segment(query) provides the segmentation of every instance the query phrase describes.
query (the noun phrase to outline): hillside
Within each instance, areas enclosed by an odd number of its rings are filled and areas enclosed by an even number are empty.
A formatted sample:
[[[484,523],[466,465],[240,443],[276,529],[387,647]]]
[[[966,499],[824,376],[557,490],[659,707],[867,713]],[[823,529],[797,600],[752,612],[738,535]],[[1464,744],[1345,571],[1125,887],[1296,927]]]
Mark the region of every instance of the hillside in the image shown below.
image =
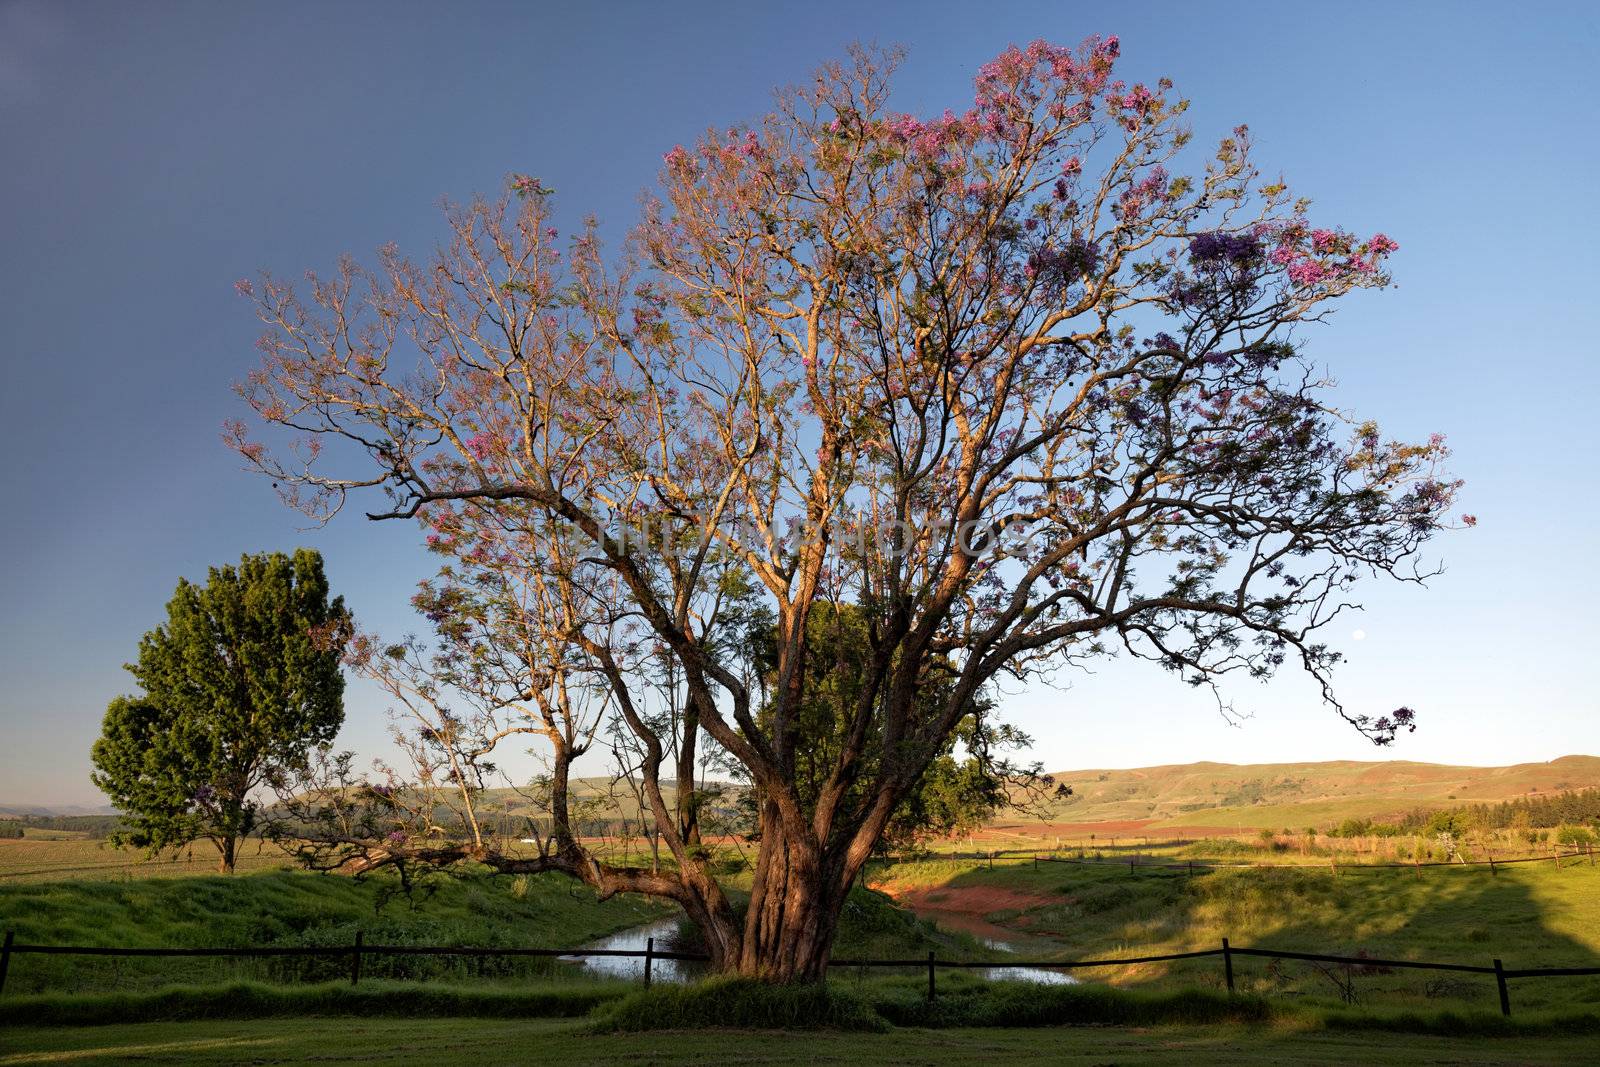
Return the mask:
[[[1368,762],[1350,761],[1242,765],[1202,763],[1119,770],[1093,769],[1056,772],[1056,780],[1072,787],[1074,796],[1051,804],[1047,818],[1058,823],[1139,822],[1142,829],[1193,827],[1243,829],[1324,826],[1352,817],[1383,818],[1418,808],[1440,808],[1600,786],[1600,757],[1571,755],[1548,762],[1484,768],[1397,761]],[[1019,822],[1013,815],[1000,821],[1012,825]]]

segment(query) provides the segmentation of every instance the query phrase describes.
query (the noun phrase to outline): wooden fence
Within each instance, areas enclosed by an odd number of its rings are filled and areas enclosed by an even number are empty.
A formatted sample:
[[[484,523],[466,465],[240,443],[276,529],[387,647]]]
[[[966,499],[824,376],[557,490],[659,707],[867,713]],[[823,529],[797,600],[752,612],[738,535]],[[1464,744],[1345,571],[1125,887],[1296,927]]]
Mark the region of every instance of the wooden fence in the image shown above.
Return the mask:
[[[1511,1015],[1508,982],[1515,979],[1600,976],[1600,967],[1509,969],[1496,957],[1489,966],[1407,960],[1393,960],[1232,946],[1226,937],[1217,948],[1146,956],[1066,961],[1052,960],[955,961],[938,959],[931,949],[925,959],[875,960],[834,958],[828,965],[835,968],[913,968],[926,970],[928,1000],[937,996],[936,975],[937,969],[1029,969],[1063,971],[1221,957],[1227,990],[1235,993],[1234,958],[1240,956],[1334,964],[1347,967],[1431,970],[1495,976],[1502,1014]],[[460,946],[413,946],[366,944],[359,930],[349,946],[148,948],[42,945],[15,942],[14,931],[7,931],[0,949],[0,993],[3,989],[12,957],[25,954],[118,957],[230,957],[349,956],[349,983],[359,985],[364,956],[433,955],[515,957],[621,957],[643,959],[643,986],[650,987],[654,961],[710,962],[706,954],[657,950],[651,937],[643,950],[564,948],[500,948]]]
[[[1174,861],[1133,851],[1122,857],[1064,856],[1054,850],[1000,849],[970,852],[932,852],[882,857],[874,861],[891,865],[922,862],[972,862],[992,869],[996,860],[1030,862],[1036,869],[1041,862],[1126,867],[1132,872],[1139,869],[1184,871],[1192,874],[1202,871],[1228,869],[1294,869],[1312,872],[1322,870],[1334,873],[1376,870],[1414,870],[1420,875],[1421,868],[1487,868],[1492,875],[1497,875],[1500,867],[1533,863],[1553,863],[1560,870],[1564,861],[1596,866],[1596,853],[1593,846],[1582,846],[1569,851],[1557,850],[1548,855],[1522,856],[1476,860],[1459,859],[1400,862],[1339,862],[1339,856],[1330,855],[1326,860],[1277,863],[1200,858]],[[1159,842],[1143,847],[1161,847],[1193,842]]]

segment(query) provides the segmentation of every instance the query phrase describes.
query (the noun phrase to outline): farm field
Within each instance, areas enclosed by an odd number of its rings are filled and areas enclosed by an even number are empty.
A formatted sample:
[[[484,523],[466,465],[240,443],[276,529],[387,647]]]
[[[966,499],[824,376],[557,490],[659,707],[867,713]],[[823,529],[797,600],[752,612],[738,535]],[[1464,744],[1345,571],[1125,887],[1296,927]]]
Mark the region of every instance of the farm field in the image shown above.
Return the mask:
[[[66,1029],[16,1028],[0,1034],[0,1065],[183,1062],[187,1064],[372,1063],[427,1065],[532,1062],[587,1064],[694,1062],[705,1065],[887,1062],[936,1065],[982,1062],[1191,1064],[1205,1061],[1243,1064],[1320,1063],[1489,1065],[1510,1063],[1548,1065],[1592,1062],[1593,1036],[1461,1038],[1375,1032],[1310,1031],[1278,1026],[1073,1027],[1040,1029],[900,1030],[885,1034],[702,1031],[593,1035],[580,1022],[539,1020],[398,1020],[304,1019],[289,1027],[280,1020],[232,1023],[221,1029],[215,1022],[159,1023]]]
[[[1092,823],[1110,823],[1105,832],[1167,836],[1179,829],[1189,836],[1334,825],[1348,818],[1384,818],[1419,808],[1448,808],[1600,786],[1600,756],[1571,755],[1547,762],[1494,767],[1471,767],[1401,761],[1345,761],[1243,765],[1201,763],[1120,770],[1087,769],[1055,772],[1054,779],[1073,788],[1073,796],[1048,804],[1044,819],[1062,828],[1047,830],[1025,820],[1001,819],[994,830],[1076,834]]]
[[[1267,869],[1185,868],[1186,858],[1218,851],[1210,841],[1179,848],[1127,850],[1145,861],[1133,867],[1117,862],[1115,852],[1100,853],[1101,862],[1065,862],[1012,857],[988,861],[933,856],[871,867],[870,884],[939,925],[968,932],[1033,959],[1104,959],[1218,948],[1224,936],[1236,946],[1487,966],[1499,956],[1507,968],[1600,966],[1600,868],[1586,857],[1497,868],[1456,865],[1410,869],[1361,866],[1353,856],[1334,869],[1325,857],[1262,856],[1287,866]],[[1402,970],[1359,974],[1348,991],[1341,991],[1337,978],[1309,965],[1258,959],[1234,963],[1240,989],[1293,1000],[1336,999],[1367,1005],[1424,1007],[1453,1002],[1490,1009],[1497,995],[1493,979]],[[1221,986],[1223,973],[1217,959],[1099,968],[1084,977],[1130,987]],[[1595,1009],[1600,1006],[1600,977],[1513,981],[1512,1002],[1520,1009]]]
[[[32,833],[22,839],[0,839],[0,886],[28,880],[162,878],[215,873],[217,865],[216,853],[209,844],[197,844],[193,849],[170,858],[148,859],[138,850],[113,848],[108,842],[54,832],[46,836]],[[285,869],[293,864],[279,849],[269,845],[258,848],[255,841],[242,848],[238,861],[239,872]]]

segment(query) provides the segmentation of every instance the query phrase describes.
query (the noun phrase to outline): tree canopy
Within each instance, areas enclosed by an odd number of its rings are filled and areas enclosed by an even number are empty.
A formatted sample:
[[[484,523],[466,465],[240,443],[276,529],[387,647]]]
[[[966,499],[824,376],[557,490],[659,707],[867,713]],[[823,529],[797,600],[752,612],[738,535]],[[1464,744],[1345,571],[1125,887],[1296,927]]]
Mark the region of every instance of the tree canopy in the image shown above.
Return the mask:
[[[1333,408],[1326,380],[1300,352],[1306,330],[1352,292],[1385,287],[1395,241],[1312,222],[1309,203],[1257,169],[1242,125],[1206,155],[1195,149],[1171,83],[1121,81],[1115,38],[1010,48],[978,72],[971,106],[921,118],[891,106],[895,55],[859,49],[781,96],[771,114],[672,149],[626,250],[607,256],[592,222],[562,241],[549,188],[536,177],[514,176],[505,195],[448,210],[449,242],[423,263],[386,248],[370,268],[349,260],[300,289],[271,278],[241,283],[266,325],[263,364],[240,388],[260,422],[292,432],[289,448],[270,447],[242,422],[228,427],[231,443],[307,513],[330,519],[354,493],[387,494],[370,518],[417,520],[446,568],[418,599],[441,638],[432,651],[370,642],[361,658],[426,725],[411,735],[440,786],[466,808],[495,744],[522,731],[545,737],[551,762],[552,837],[531,857],[477,832],[429,825],[433,811],[383,809],[388,783],[329,782],[324,863],[348,869],[477,861],[505,871],[562,870],[602,890],[659,893],[684,905],[720,967],[782,979],[821,974],[845,892],[901,807],[983,693],[1114,653],[1147,659],[1202,687],[1295,663],[1320,683],[1331,707],[1379,744],[1414,726],[1410,709],[1379,714],[1343,708],[1330,686],[1337,655],[1319,637],[1363,575],[1421,580],[1420,549],[1447,518],[1455,491],[1443,439],[1399,442]],[[667,873],[619,865],[570,833],[565,776],[608,718],[637,740],[642,787],[675,864]],[[739,917],[700,844],[691,787],[699,752],[737,762],[762,798],[750,907]],[[860,669],[843,716],[817,729],[811,635],[828,605],[862,612]],[[776,629],[771,668],[751,661],[746,633],[759,615]],[[350,823],[358,794],[381,816]]]
[[[203,837],[217,845],[223,872],[233,870],[239,840],[254,827],[258,805],[256,791],[305,765],[309,750],[332,742],[343,720],[341,657],[352,624],[341,597],[331,600],[320,554],[302,548],[290,556],[278,553],[243,556],[238,566],[212,568],[204,587],[181,580],[167,608],[167,622],[142,637],[137,661],[126,666],[145,692],[112,700],[93,750],[94,781],[123,813],[123,827],[113,836],[118,842],[155,850],[181,847]]]

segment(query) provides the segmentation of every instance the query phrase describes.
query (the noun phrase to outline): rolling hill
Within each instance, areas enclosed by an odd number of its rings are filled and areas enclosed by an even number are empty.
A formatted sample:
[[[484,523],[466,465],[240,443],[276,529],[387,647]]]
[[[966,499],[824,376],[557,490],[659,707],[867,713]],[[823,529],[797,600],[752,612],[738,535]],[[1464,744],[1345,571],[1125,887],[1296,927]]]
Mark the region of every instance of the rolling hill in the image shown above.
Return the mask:
[[[1419,808],[1444,808],[1476,803],[1494,803],[1534,794],[1600,787],[1600,756],[1569,755],[1549,762],[1485,768],[1400,761],[1363,762],[1353,761],[1244,765],[1200,763],[1131,769],[1093,769],[1056,772],[1056,780],[1072,787],[1074,796],[1050,804],[1047,819],[1058,823],[1139,822],[1145,829],[1210,828],[1251,830],[1326,826],[1348,818],[1385,818]],[[1020,821],[1013,815],[999,821],[1012,825]]]

